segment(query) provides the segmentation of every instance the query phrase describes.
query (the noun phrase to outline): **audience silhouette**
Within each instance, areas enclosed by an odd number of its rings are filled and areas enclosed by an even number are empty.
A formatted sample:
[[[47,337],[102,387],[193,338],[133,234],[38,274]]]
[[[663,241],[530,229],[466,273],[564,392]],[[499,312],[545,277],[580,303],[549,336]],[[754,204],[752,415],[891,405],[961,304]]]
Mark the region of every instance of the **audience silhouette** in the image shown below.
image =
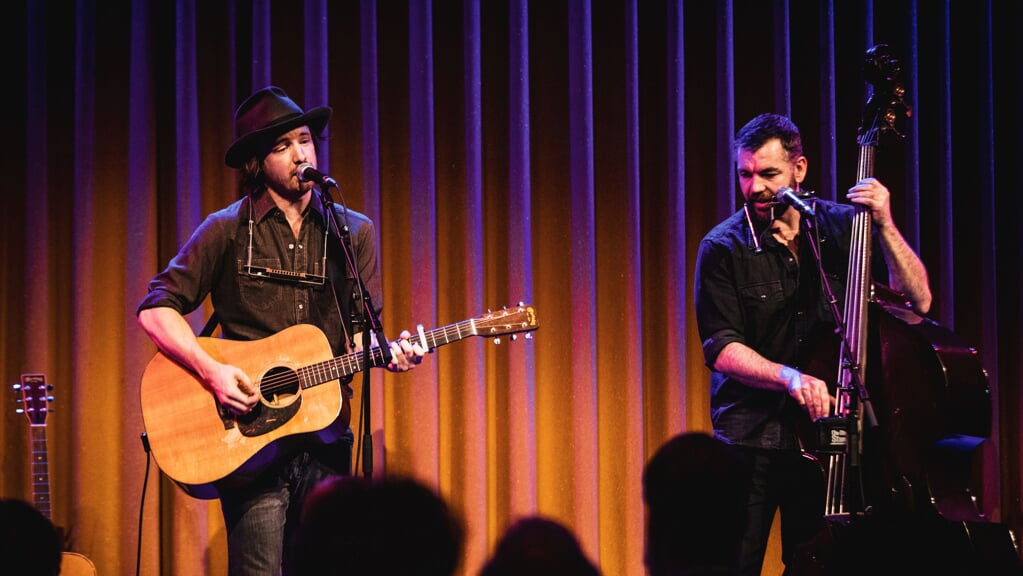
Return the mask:
[[[379,574],[399,576],[450,576],[459,568],[464,540],[464,529],[460,518],[452,512],[439,493],[411,477],[387,476],[372,480],[362,477],[338,476],[325,479],[315,487],[302,508],[301,519],[285,559],[289,576],[316,576]]]
[[[62,546],[60,533],[56,526],[41,512],[31,504],[21,499],[0,499],[0,557],[4,558],[4,569],[0,572],[25,576],[56,576],[60,571],[62,556]]]
[[[745,527],[746,492],[749,475],[745,461],[731,445],[702,432],[685,432],[675,436],[661,446],[649,460],[643,472],[643,495],[647,513],[645,562],[650,576],[732,576],[737,574],[739,550]]]
[[[600,576],[600,571],[586,556],[573,532],[564,525],[554,519],[538,516],[529,516],[520,519],[507,528],[496,545],[493,555],[480,571],[479,576]]]

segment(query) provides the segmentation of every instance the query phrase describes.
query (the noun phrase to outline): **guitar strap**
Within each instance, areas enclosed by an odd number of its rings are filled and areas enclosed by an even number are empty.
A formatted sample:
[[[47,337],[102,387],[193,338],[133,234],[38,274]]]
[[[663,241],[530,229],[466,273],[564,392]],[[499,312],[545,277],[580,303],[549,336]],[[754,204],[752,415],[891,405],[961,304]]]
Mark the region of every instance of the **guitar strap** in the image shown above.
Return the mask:
[[[219,323],[219,317],[216,311],[214,310],[201,332],[199,336],[206,337],[211,336],[216,327]]]

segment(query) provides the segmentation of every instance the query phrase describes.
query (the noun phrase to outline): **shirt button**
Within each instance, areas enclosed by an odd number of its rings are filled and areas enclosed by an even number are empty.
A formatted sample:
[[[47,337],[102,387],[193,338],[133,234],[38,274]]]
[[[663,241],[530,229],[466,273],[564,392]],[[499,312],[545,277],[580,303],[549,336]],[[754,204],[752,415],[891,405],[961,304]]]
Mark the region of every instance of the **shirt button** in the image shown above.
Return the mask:
[[[762,293],[759,297],[761,301],[766,301],[767,299],[767,295]]]
[[[302,304],[298,304],[298,309],[300,310],[304,309],[304,305]]]
[[[288,246],[289,250],[293,250],[295,246],[293,243],[290,243]]]
[[[300,249],[304,249],[304,246],[300,243],[299,245],[298,243],[298,248]]]

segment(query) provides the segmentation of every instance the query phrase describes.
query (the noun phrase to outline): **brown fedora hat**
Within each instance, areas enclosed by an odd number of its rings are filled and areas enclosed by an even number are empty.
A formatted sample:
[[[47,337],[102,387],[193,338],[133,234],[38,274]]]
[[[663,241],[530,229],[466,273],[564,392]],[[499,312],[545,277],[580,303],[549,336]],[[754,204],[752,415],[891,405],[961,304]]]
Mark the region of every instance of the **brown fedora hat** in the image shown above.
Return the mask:
[[[280,87],[268,86],[253,93],[238,108],[235,114],[235,124],[236,140],[228,149],[225,158],[226,164],[233,168],[241,168],[249,158],[267,153],[275,140],[280,136],[297,127],[308,125],[313,133],[317,135],[322,132],[332,113],[332,109],[328,107],[316,107],[304,112]]]

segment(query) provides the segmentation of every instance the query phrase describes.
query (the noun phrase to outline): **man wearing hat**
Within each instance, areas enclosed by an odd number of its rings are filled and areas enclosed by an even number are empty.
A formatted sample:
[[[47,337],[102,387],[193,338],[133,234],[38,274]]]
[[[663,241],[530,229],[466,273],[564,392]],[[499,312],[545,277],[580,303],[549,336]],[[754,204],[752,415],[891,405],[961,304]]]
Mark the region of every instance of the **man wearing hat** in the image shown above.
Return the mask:
[[[226,165],[239,169],[243,198],[207,217],[164,270],[155,276],[137,310],[138,322],[163,353],[197,375],[225,413],[241,416],[252,411],[260,401],[259,384],[240,368],[216,360],[201,347],[185,316],[198,308],[209,295],[224,338],[249,341],[268,338],[295,324],[312,324],[324,332],[336,358],[362,343],[359,326],[374,319],[365,315],[359,285],[364,285],[376,316],[382,307],[381,283],[373,223],[365,215],[340,207],[323,198],[299,173],[300,166],[317,164],[315,141],[331,117],[330,107],[316,107],[304,112],[281,88],[270,86],[253,92],[235,112],[236,139],[226,152]],[[314,443],[284,452],[270,464],[243,479],[226,479],[218,491],[228,535],[229,575],[279,575],[290,527],[295,526],[306,493],[320,480],[334,474],[350,474],[352,437],[349,429],[327,444]],[[385,368],[394,372],[409,371],[422,361],[425,351],[404,333],[389,345],[392,358]],[[345,242],[338,242],[337,230],[350,230],[351,259],[343,254]]]

